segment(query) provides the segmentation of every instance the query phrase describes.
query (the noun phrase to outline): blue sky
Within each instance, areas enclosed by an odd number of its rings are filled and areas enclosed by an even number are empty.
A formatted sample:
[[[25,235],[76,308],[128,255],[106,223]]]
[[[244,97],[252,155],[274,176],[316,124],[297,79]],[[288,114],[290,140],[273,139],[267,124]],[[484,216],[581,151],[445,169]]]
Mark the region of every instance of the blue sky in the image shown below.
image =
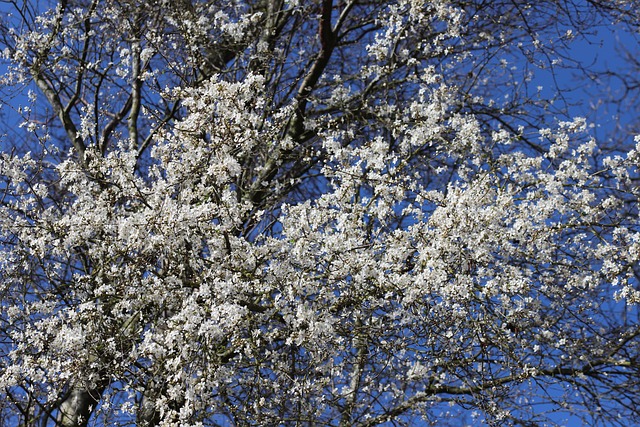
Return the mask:
[[[611,72],[627,73],[630,65],[625,60],[626,55],[639,55],[640,51],[637,34],[627,32],[622,25],[614,24],[594,28],[593,33],[582,38],[576,38],[571,45],[569,55],[586,68],[587,72],[582,72],[573,67],[565,68],[561,66],[552,70],[537,70],[532,86],[542,85],[542,96],[548,98],[557,96],[556,83],[565,89],[562,94],[568,102],[568,116],[584,116],[594,127],[593,131],[600,143],[605,143],[612,137],[617,125],[628,126],[637,122],[637,111],[632,108],[621,108],[613,103],[607,103],[606,95],[618,100],[630,102],[633,94],[624,99],[624,86],[622,80],[614,76]],[[589,71],[602,74],[597,78],[590,78]],[[563,63],[570,65],[568,60]]]

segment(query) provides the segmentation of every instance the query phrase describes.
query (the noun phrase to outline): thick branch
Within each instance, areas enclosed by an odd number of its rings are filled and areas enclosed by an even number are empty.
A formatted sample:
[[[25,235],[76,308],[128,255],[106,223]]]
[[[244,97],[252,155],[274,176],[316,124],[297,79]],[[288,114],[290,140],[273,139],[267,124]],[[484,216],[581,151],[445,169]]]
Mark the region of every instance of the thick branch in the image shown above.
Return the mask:
[[[320,52],[311,67],[300,86],[296,96],[297,106],[296,112],[289,125],[289,132],[294,140],[298,140],[304,132],[304,121],[306,108],[309,96],[316,86],[325,69],[328,64],[338,39],[332,28],[331,17],[333,7],[332,0],[323,0],[321,15],[319,26],[319,35],[321,46]]]
[[[357,353],[356,356],[356,364],[351,379],[345,406],[342,412],[340,427],[347,427],[352,425],[351,421],[353,410],[356,404],[366,360],[367,360],[368,350],[368,345],[367,340],[363,333],[359,330],[363,327],[359,318],[356,324],[356,331],[355,344]]]
[[[73,388],[59,406],[59,413],[56,421],[59,426],[64,427],[86,427],[91,413],[98,401],[99,395],[96,391],[89,391],[83,388]]]
[[[50,51],[50,47],[46,47],[38,56],[30,68],[30,72],[37,86],[46,97],[54,112],[61,122],[69,139],[78,153],[78,157],[81,164],[85,166],[85,153],[86,149],[85,145],[79,136],[77,129],[70,116],[71,103],[65,108],[58,94],[48,82],[44,75],[42,68]],[[51,46],[62,27],[62,18],[65,12],[66,5],[66,1],[62,1],[55,23],[46,45]],[[73,96],[70,102],[75,102]]]
[[[116,128],[122,121],[131,108],[133,102],[133,98],[132,93],[120,110],[113,118],[104,128],[102,132],[101,144],[101,151],[103,155],[106,153],[107,143],[111,135]]]
[[[140,112],[141,100],[141,90],[142,82],[140,78],[141,65],[140,60],[141,50],[139,40],[135,40],[132,46],[132,74],[131,79],[132,90],[130,98],[132,102],[131,103],[131,108],[128,120],[128,130],[131,149],[138,149],[138,117]]]

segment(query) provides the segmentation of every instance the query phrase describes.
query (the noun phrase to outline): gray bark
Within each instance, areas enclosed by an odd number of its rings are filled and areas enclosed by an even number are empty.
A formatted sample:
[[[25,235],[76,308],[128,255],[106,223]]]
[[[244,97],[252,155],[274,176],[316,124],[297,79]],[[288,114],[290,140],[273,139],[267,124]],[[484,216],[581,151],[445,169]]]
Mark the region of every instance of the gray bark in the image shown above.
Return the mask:
[[[59,406],[59,411],[56,420],[58,426],[63,427],[86,427],[90,416],[98,401],[98,396],[96,391],[89,391],[83,388],[73,388]]]
[[[160,421],[160,413],[156,410],[155,400],[148,392],[144,392],[143,396],[138,409],[137,418],[137,425],[141,427],[153,427],[158,425]]]

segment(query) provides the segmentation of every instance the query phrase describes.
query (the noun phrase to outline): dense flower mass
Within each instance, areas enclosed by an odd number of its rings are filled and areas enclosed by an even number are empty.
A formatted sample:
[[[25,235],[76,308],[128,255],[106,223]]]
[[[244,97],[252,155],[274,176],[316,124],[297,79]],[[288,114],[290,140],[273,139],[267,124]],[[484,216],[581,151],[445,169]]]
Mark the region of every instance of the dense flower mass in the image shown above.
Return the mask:
[[[0,173],[0,425],[79,426],[207,426],[548,425],[572,422],[600,425],[639,423],[640,375],[640,222],[638,218],[640,137],[621,136],[615,149],[599,139],[586,118],[568,116],[560,101],[529,92],[534,73],[567,59],[571,40],[603,22],[636,29],[638,2],[508,1],[251,1],[68,0],[0,6],[3,58],[2,95],[14,109],[3,122]]]

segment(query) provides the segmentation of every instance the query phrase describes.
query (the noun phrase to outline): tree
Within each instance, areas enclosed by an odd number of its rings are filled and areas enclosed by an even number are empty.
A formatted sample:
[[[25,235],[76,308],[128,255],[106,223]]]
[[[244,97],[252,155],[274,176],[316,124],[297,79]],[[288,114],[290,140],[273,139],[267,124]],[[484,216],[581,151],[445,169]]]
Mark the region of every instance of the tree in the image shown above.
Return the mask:
[[[2,81],[6,113],[0,172],[1,293],[0,414],[5,425],[75,426],[271,425],[348,426],[459,424],[461,418],[496,425],[540,425],[559,421],[557,411],[594,425],[639,422],[640,342],[638,268],[640,253],[637,172],[640,138],[620,140],[621,153],[608,153],[585,119],[566,117],[571,102],[561,90],[551,99],[529,88],[538,70],[572,67],[590,77],[590,68],[569,55],[572,42],[600,25],[637,26],[638,1],[378,1],[371,0],[259,1],[62,0],[58,2],[5,2],[1,34],[6,68]],[[21,128],[8,126],[19,115]]]

